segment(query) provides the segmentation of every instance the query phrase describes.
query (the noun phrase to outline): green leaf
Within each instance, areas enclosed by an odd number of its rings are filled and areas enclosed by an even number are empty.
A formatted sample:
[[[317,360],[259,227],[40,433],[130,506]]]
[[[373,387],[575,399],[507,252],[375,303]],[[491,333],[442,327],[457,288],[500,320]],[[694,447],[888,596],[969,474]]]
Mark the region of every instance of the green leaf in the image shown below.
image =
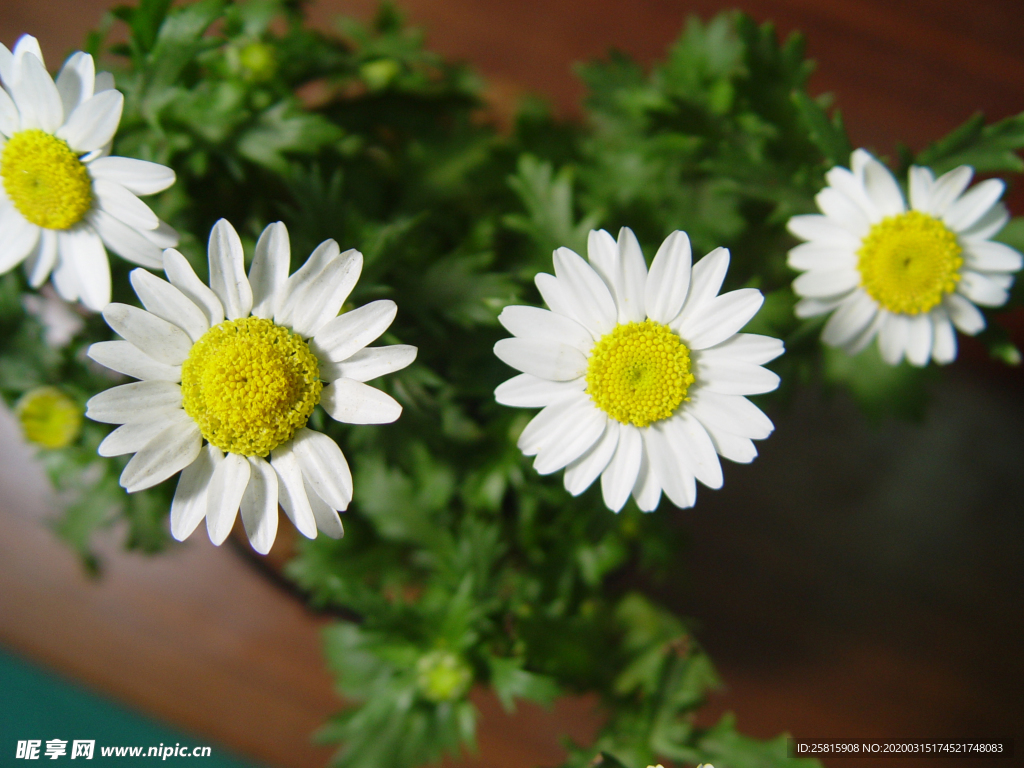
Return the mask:
[[[796,90],[791,93],[793,101],[806,126],[810,138],[831,166],[844,166],[849,163],[852,150],[850,142],[843,125],[840,113],[836,110],[832,118],[829,118],[820,100],[813,99],[802,90]]]
[[[514,699],[519,698],[533,701],[549,706],[560,693],[559,686],[551,677],[531,672],[523,669],[523,660],[519,658],[488,657],[491,674],[491,684],[506,712],[515,712]]]
[[[945,137],[933,143],[918,155],[915,161],[917,165],[927,166],[938,175],[961,165],[972,166],[977,173],[1012,172],[1017,173],[1024,171],[1024,163],[1018,154],[1024,147],[1024,113],[985,126],[982,113],[977,113]]]
[[[238,140],[237,149],[240,155],[271,170],[284,174],[289,168],[289,154],[313,155],[317,153],[325,146],[340,139],[344,132],[340,128],[321,116],[302,112],[289,102],[281,102],[260,114],[254,126],[245,131]]]

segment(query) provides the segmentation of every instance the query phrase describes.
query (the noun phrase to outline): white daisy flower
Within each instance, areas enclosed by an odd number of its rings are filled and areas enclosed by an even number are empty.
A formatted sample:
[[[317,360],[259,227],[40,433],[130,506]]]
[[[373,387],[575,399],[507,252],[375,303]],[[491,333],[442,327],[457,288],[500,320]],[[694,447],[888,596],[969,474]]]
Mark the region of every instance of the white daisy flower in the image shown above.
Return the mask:
[[[815,197],[822,214],[791,217],[787,228],[806,242],[790,250],[788,264],[803,273],[793,283],[794,290],[801,298],[794,311],[803,318],[832,313],[822,332],[822,341],[856,354],[877,337],[882,359],[895,366],[905,357],[912,365],[923,366],[931,359],[940,364],[952,362],[958,351],[954,327],[971,336],[985,328],[985,319],[975,305],[996,307],[1006,303],[1013,276],[1022,266],[1022,255],[1008,246],[989,240],[1008,222],[1008,212],[999,200],[1006,185],[999,179],[986,180],[965,192],[974,172],[964,165],[936,178],[928,168],[911,167],[909,175],[909,210],[899,185],[888,168],[860,148],[852,154],[851,170],[836,166],[825,175],[829,185]]]
[[[277,534],[279,502],[298,530],[311,539],[320,531],[335,538],[344,535],[338,511],[346,509],[353,495],[352,477],[344,455],[332,439],[305,426],[317,402],[336,420],[356,424],[390,424],[403,410],[393,398],[363,382],[406,367],[415,359],[417,348],[405,344],[363,349],[389,327],[398,311],[393,301],[383,299],[338,315],[359,277],[363,261],[358,250],[341,251],[333,239],[323,242],[291,277],[288,230],[279,222],[266,227],[260,238],[246,279],[241,241],[228,221],[215,224],[209,242],[210,288],[200,281],[182,254],[170,248],[163,254],[167,282],[140,268],[131,272],[131,281],[145,310],[113,302],[102,311],[109,325],[125,340],[94,343],[87,353],[95,361],[141,381],[111,388],[88,400],[86,415],[96,421],[120,425],[98,447],[103,457],[134,453],[119,481],[130,492],[146,489],[182,471],[171,507],[171,533],[178,541],[187,538],[205,516],[211,542],[221,545],[232,528],[239,506],[247,535],[257,552],[268,553]]]
[[[121,117],[124,97],[116,90],[109,72],[96,74],[92,56],[82,52],[72,54],[54,81],[46,71],[37,40],[27,35],[21,37],[12,52],[0,43],[0,209],[0,275],[25,261],[29,283],[38,289],[52,273],[55,288],[66,301],[80,301],[97,312],[110,302],[110,272],[105,247],[134,263],[154,269],[162,268],[161,251],[177,244],[177,234],[137,197],[167,189],[176,180],[173,170],[154,163],[110,155],[110,146]]]
[[[687,234],[676,230],[663,242],[649,270],[633,232],[624,227],[617,242],[604,230],[589,233],[589,264],[571,250],[562,247],[554,252],[555,275],[537,274],[536,285],[550,310],[524,306],[505,307],[498,320],[516,337],[496,342],[495,355],[523,373],[498,386],[495,395],[500,404],[543,409],[527,425],[517,443],[541,475],[565,468],[564,485],[573,496],[582,493],[600,475],[605,505],[618,512],[631,494],[642,511],[654,511],[663,491],[677,507],[692,507],[696,500],[695,479],[714,489],[724,481],[718,456],[749,463],[757,453],[751,440],[766,438],[774,428],[769,419],[744,396],[776,389],[779,377],[761,366],[784,352],[781,340],[738,332],[759,310],[764,298],[758,290],[744,289],[718,295],[729,265],[729,251],[718,248],[691,267],[691,249]]]

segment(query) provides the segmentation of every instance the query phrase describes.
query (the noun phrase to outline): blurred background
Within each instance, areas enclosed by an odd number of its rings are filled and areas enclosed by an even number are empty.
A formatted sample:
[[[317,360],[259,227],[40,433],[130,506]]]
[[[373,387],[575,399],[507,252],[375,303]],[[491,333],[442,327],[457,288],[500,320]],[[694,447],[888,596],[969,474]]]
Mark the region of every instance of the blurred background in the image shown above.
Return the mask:
[[[982,348],[962,339],[960,358],[936,380],[922,423],[867,422],[842,395],[806,389],[787,410],[770,413],[778,428],[752,466],[727,466],[723,491],[701,490],[696,510],[669,511],[690,534],[689,579],[660,595],[685,615],[697,617],[697,632],[725,679],[705,714],[709,723],[725,710],[736,711],[741,731],[764,738],[786,731],[803,738],[1013,739],[1024,748],[1024,376],[988,361]],[[62,738],[60,726],[93,739],[115,720],[126,744],[214,744],[216,753],[267,766],[325,765],[332,750],[311,744],[310,735],[340,705],[322,662],[317,631],[330,619],[313,614],[228,545],[217,550],[201,535],[155,559],[119,553],[117,530],[100,544],[106,567],[102,579],[92,581],[45,526],[57,503],[6,412],[0,420],[0,759],[5,765],[16,738]],[[734,6],[775,24],[783,36],[800,29],[818,66],[810,92],[835,94],[854,144],[888,155],[900,140],[917,150],[981,110],[994,120],[1024,110],[1024,4],[1014,0],[757,0],[729,3],[712,0],[588,0],[405,0],[399,4],[437,52],[471,63],[485,78],[495,121],[508,120],[521,96],[540,93],[566,118],[577,118],[582,89],[571,64],[621,49],[645,63],[658,59],[692,13],[705,17]],[[585,740],[599,721],[589,700],[561,700],[551,713],[525,706],[510,719],[486,693],[475,693],[482,715],[479,754],[463,764],[498,768],[553,764],[560,760],[559,733]],[[53,71],[115,0],[4,0],[0,5],[0,41],[10,47],[23,31],[37,36]],[[328,29],[338,13],[370,18],[376,0],[320,0],[309,8],[314,24]],[[921,759],[915,764],[964,767],[993,761]],[[1020,186],[1007,197],[1012,214],[1024,215]],[[1008,318],[1021,345],[1024,317]],[[871,765],[914,765],[901,759]]]

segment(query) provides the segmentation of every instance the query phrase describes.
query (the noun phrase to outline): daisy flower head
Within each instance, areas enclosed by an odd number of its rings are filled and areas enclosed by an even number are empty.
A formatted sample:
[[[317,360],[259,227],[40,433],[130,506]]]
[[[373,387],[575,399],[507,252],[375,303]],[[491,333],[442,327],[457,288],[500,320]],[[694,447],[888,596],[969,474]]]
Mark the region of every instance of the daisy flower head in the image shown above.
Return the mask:
[[[78,51],[67,60],[55,81],[46,71],[37,39],[22,35],[12,52],[0,43],[0,185],[0,275],[25,261],[29,284],[38,289],[52,273],[54,286],[63,300],[80,302],[98,312],[110,301],[111,281],[106,248],[134,263],[154,269],[162,268],[161,251],[177,244],[177,234],[137,197],[163,191],[175,181],[174,171],[160,164],[110,155],[111,143],[121,118],[123,98],[109,73],[96,73],[92,56]]]
[[[729,265],[729,251],[720,247],[693,265],[688,235],[677,230],[662,243],[649,270],[633,231],[623,227],[617,241],[604,230],[589,233],[588,261],[566,247],[554,251],[554,275],[539,273],[535,282],[549,309],[521,306],[505,307],[498,319],[515,337],[496,342],[495,355],[522,373],[500,385],[495,392],[497,402],[514,407],[543,408],[524,428],[517,444],[542,475],[565,468],[564,485],[571,494],[579,495],[600,476],[604,502],[609,509],[619,512],[631,494],[642,511],[654,511],[663,491],[677,507],[692,507],[696,500],[695,479],[714,489],[724,482],[718,455],[744,464],[757,456],[752,440],[768,437],[773,423],[744,396],[776,389],[779,377],[761,366],[784,352],[781,340],[738,332],[759,310],[764,298],[756,289],[742,289],[718,295]]]
[[[353,495],[352,475],[341,449],[330,437],[305,426],[317,403],[338,422],[379,425],[397,420],[403,408],[391,396],[363,382],[408,366],[416,358],[416,347],[401,345],[365,348],[388,328],[398,312],[393,301],[380,300],[338,315],[361,273],[363,256],[356,250],[341,252],[335,240],[324,241],[295,273],[289,276],[290,248],[287,228],[280,222],[267,226],[259,239],[247,277],[241,241],[229,222],[221,219],[212,229],[209,245],[210,286],[204,285],[181,254],[170,248],[163,254],[167,282],[140,268],[130,273],[131,282],[145,310],[114,302],[103,310],[105,320],[124,340],[95,343],[87,351],[92,360],[140,381],[113,387],[88,400],[86,415],[96,421],[118,425],[98,447],[103,457],[134,453],[119,480],[129,493],[149,488],[181,471],[171,508],[171,534],[180,541],[188,537],[205,516],[210,540],[218,546],[227,538],[239,510],[252,547],[265,555],[276,538],[279,502],[300,533],[312,539],[319,530],[336,539],[344,534],[338,511],[346,509]]]
[[[1006,185],[999,179],[986,180],[967,190],[974,171],[963,165],[936,178],[928,168],[912,166],[909,173],[909,207],[893,174],[869,153],[859,148],[852,155],[851,168],[833,167],[826,175],[828,186],[815,197],[821,214],[792,216],[788,225],[790,232],[806,241],[789,251],[788,264],[803,273],[792,284],[800,299],[794,311],[802,318],[831,313],[821,335],[824,342],[856,354],[877,337],[881,357],[893,366],[905,358],[914,366],[924,366],[930,359],[941,365],[952,361],[958,351],[954,327],[971,336],[985,328],[985,319],[976,306],[998,307],[1006,302],[1014,273],[1022,267],[1022,254],[991,239],[1008,221],[1007,209],[999,200]]]

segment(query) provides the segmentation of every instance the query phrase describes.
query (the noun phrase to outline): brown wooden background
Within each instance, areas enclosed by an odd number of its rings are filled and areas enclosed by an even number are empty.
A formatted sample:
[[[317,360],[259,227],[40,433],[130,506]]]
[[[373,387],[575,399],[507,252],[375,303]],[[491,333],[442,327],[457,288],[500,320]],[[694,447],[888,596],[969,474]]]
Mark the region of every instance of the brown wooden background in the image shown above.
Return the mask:
[[[752,467],[728,467],[723,492],[704,492],[696,510],[680,517],[693,534],[692,583],[666,594],[681,610],[705,621],[697,633],[719,663],[727,687],[713,699],[707,718],[735,709],[744,732],[767,737],[786,730],[811,738],[1014,738],[1023,750],[1024,538],[1021,509],[1024,419],[1020,376],[958,361],[944,377],[925,425],[864,425],[842,399],[827,402],[810,393],[785,414],[773,414],[779,429]],[[227,547],[217,550],[201,535],[165,556],[151,559],[118,553],[116,531],[105,544],[106,578],[91,583],[42,523],[53,507],[40,472],[28,462],[8,422],[0,446],[0,643],[88,685],[271,766],[322,766],[331,751],[309,745],[309,735],[338,705],[321,660],[316,630],[324,623],[264,579]],[[994,119],[1024,110],[1024,4],[1017,0],[751,0],[735,4],[762,20],[774,20],[783,33],[803,29],[818,67],[811,90],[835,92],[855,144],[889,153],[898,139],[918,148],[981,109]],[[659,57],[689,14],[708,15],[731,5],[713,0],[589,0],[405,0],[402,5],[439,52],[471,61],[489,80],[494,109],[507,115],[523,92],[545,93],[565,115],[577,114],[581,91],[569,65],[619,47],[646,62]],[[479,755],[471,764],[496,768],[552,764],[559,760],[558,733],[586,738],[597,722],[588,701],[561,701],[550,714],[528,706],[508,720],[490,697],[474,694],[483,714]],[[1,0],[0,40],[9,46],[25,30],[39,37],[52,69],[82,38],[111,0]],[[326,26],[339,11],[369,17],[375,0],[320,0],[312,16]],[[871,765],[968,767],[972,761],[876,761]],[[1019,192],[1010,197],[1017,214],[1024,212]]]

